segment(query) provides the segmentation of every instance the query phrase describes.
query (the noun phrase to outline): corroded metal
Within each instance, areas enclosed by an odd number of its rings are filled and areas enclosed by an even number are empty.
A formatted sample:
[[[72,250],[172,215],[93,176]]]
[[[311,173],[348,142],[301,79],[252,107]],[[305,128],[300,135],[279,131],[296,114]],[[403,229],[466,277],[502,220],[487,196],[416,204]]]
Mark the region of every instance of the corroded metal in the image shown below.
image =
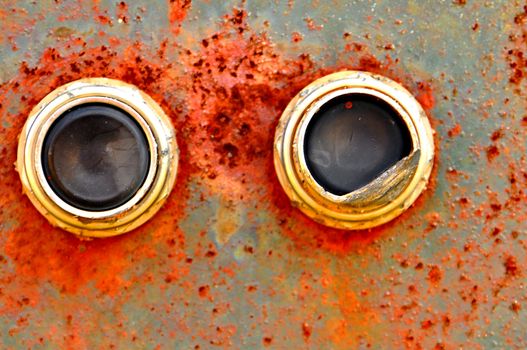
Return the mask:
[[[277,173],[282,186],[295,205],[312,218],[328,226],[345,229],[363,229],[382,225],[398,216],[411,206],[426,187],[432,170],[434,155],[434,145],[432,131],[426,114],[415,98],[404,87],[389,79],[366,72],[354,71],[343,71],[320,78],[306,87],[293,98],[282,115],[276,130],[274,160]],[[305,158],[304,143],[307,126],[320,108],[330,100],[348,94],[363,94],[376,97],[388,103],[399,115],[408,129],[412,145],[411,153],[381,174],[370,183],[352,192],[342,195],[335,195],[324,189],[314,178],[307,166]]]
[[[0,348],[67,349],[435,349],[526,349],[527,177],[527,100],[526,13],[523,0],[476,1],[255,1],[44,1],[24,2],[7,0],[0,5],[0,193]],[[86,77],[111,77],[137,86],[161,106],[177,132],[180,157],[176,183],[164,206],[147,223],[123,236],[85,241],[49,224],[22,193],[22,185],[14,167],[19,136],[32,108],[56,87]],[[421,103],[435,131],[436,159],[428,187],[410,209],[391,222],[371,230],[343,231],[317,224],[293,207],[281,187],[272,164],[275,126],[289,101],[305,86],[320,77],[343,70],[363,70],[387,76],[407,88]]]

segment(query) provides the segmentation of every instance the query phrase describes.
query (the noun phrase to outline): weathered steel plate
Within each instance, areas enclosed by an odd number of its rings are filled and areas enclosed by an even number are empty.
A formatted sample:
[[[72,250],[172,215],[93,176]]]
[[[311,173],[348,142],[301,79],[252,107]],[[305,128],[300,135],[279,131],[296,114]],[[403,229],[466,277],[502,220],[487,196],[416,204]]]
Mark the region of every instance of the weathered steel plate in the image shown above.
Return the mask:
[[[527,12],[522,1],[240,1],[15,1],[3,0],[0,11],[0,348],[149,349],[273,348],[280,349],[400,349],[498,349],[527,347],[526,264],[527,260],[526,63]],[[162,105],[177,130],[181,156],[177,184],[165,206],[149,223],[124,236],[86,242],[49,225],[22,194],[21,183],[14,168],[18,135],[32,107],[55,87],[78,78],[98,76],[120,79],[140,87]],[[380,73],[400,82],[416,95],[429,114],[436,132],[437,156],[432,184],[413,207],[400,218],[380,228],[361,232],[343,232],[315,224],[290,205],[276,178],[272,160],[274,127],[287,102],[302,88],[317,77],[343,69],[362,69]]]

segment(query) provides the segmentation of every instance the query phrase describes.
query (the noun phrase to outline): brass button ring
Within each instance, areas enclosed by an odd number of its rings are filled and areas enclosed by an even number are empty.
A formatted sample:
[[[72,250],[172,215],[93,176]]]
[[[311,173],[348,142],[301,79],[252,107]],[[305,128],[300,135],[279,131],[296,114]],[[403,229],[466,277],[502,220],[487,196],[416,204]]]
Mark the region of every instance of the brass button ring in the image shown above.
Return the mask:
[[[320,78],[306,87],[292,99],[282,115],[275,134],[274,163],[280,183],[294,205],[311,218],[328,226],[344,229],[362,229],[374,227],[392,220],[411,206],[426,187],[432,170],[434,154],[433,132],[425,112],[412,94],[399,84],[385,77],[362,71],[343,71]]]
[[[20,136],[18,148],[17,167],[25,193],[37,209],[54,225],[81,236],[94,237],[106,237],[125,233],[144,223],[158,211],[174,185],[178,163],[178,149],[173,128],[169,119],[155,101],[136,87],[117,80],[102,78],[88,78],[72,82],[56,89],[49,94],[31,111]]]

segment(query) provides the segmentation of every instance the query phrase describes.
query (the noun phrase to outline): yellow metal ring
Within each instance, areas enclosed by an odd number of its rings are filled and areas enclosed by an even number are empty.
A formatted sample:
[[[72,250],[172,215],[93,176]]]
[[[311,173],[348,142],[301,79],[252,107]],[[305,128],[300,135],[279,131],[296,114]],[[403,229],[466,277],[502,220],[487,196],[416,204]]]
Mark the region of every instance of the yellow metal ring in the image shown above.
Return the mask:
[[[433,132],[425,112],[412,94],[399,84],[385,77],[362,71],[343,71],[320,78],[309,85],[293,98],[281,116],[275,135],[274,162],[277,175],[284,190],[294,205],[311,218],[328,226],[344,229],[364,229],[374,227],[392,220],[411,206],[426,187],[433,167],[434,151]],[[307,166],[304,150],[304,138],[308,124],[319,109],[330,100],[343,95],[356,93],[374,96],[389,104],[398,114],[408,129],[412,144],[412,153],[387,170],[371,183],[350,193],[339,196],[326,191],[314,178]]]
[[[86,78],[61,86],[46,96],[31,112],[20,136],[18,148],[17,167],[25,193],[40,213],[52,224],[80,236],[91,237],[109,237],[127,232],[141,225],[149,219],[158,211],[169,194],[174,184],[178,165],[178,149],[173,128],[169,119],[155,101],[136,87],[117,80],[102,78]],[[51,188],[44,175],[41,153],[44,140],[49,129],[55,120],[70,108],[88,103],[100,103],[112,105],[125,111],[140,125],[148,141],[150,156],[150,163],[147,176],[143,184],[131,199],[117,208],[103,211],[90,211],[77,208],[63,201]]]

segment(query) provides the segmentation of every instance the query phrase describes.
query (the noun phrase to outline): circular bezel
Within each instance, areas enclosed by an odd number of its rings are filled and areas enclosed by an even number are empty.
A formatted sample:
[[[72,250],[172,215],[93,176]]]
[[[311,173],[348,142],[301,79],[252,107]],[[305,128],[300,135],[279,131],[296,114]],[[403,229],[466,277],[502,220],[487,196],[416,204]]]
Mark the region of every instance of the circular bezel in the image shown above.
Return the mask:
[[[276,172],[280,182],[286,193],[295,205],[311,218],[328,226],[344,229],[362,229],[374,227],[390,221],[411,206],[426,186],[432,170],[434,154],[433,132],[425,112],[412,94],[399,84],[385,77],[362,71],[343,71],[320,78],[309,85],[293,98],[281,116],[275,135],[274,159]],[[372,200],[367,191],[373,192],[367,186],[347,194],[339,196],[325,190],[314,178],[307,166],[304,150],[305,133],[310,122],[320,108],[334,98],[350,94],[367,94],[385,101],[397,112],[408,129],[412,144],[412,154],[415,158],[416,167],[397,169],[406,171],[397,186],[381,188],[385,200]],[[360,200],[355,199],[360,191]]]
[[[57,88],[49,94],[32,110],[20,136],[18,150],[17,166],[25,192],[38,210],[53,224],[81,236],[96,237],[113,236],[127,232],[141,225],[157,212],[173,187],[177,170],[178,158],[178,149],[173,128],[168,118],[159,106],[147,95],[134,86],[117,80],[102,78],[88,78],[72,82]],[[51,188],[44,174],[41,154],[45,137],[54,121],[73,107],[92,103],[99,103],[111,105],[126,112],[138,123],[147,138],[150,155],[150,162],[147,177],[135,195],[125,203],[115,208],[102,211],[90,211],[77,208],[65,202]]]

